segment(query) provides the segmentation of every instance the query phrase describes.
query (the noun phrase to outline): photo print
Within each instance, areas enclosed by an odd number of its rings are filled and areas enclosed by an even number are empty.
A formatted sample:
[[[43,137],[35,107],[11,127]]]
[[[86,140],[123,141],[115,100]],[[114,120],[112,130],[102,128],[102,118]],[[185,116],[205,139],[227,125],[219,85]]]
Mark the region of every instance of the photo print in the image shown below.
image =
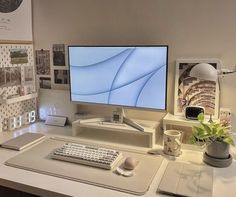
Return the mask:
[[[53,65],[56,66],[65,66],[65,45],[63,44],[54,44],[53,47]]]
[[[39,77],[39,85],[41,89],[51,89],[51,78],[49,77]]]
[[[25,66],[24,69],[24,79],[25,83],[28,83],[33,81],[33,66]]]
[[[28,56],[27,49],[10,49],[10,54],[11,64],[24,64],[28,63]]]
[[[68,84],[69,82],[68,70],[54,70],[54,83],[57,84]]]
[[[19,67],[3,67],[5,68],[0,68],[0,87],[6,87],[10,86],[21,85],[21,68]]]
[[[190,76],[190,73],[193,68],[200,63],[208,63],[216,69],[218,69],[220,62],[216,60],[188,60],[182,59],[184,60],[177,60],[176,65],[175,86],[175,90],[174,115],[184,115],[185,108],[188,106],[200,106],[205,108],[205,115],[211,115],[216,118],[218,117],[219,99],[219,85],[217,81],[204,80],[193,77]]]
[[[10,80],[10,84],[13,85],[21,85],[21,67],[10,67],[9,69],[11,74],[10,75],[11,79]]]
[[[39,75],[50,75],[51,71],[50,73],[50,54],[49,50],[37,50],[35,51],[36,59],[36,68],[37,72],[35,72]]]

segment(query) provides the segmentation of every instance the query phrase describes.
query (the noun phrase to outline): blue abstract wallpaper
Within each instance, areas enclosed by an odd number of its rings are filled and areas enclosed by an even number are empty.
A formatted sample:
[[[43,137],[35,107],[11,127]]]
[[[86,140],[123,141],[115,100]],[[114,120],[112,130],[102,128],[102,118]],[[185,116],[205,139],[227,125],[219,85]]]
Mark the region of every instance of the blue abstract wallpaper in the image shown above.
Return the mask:
[[[71,97],[72,101],[106,104],[134,107],[138,107],[154,109],[165,109],[166,103],[166,82],[167,60],[167,47],[163,46],[155,47],[81,47],[69,46],[69,53],[70,74],[71,86]]]

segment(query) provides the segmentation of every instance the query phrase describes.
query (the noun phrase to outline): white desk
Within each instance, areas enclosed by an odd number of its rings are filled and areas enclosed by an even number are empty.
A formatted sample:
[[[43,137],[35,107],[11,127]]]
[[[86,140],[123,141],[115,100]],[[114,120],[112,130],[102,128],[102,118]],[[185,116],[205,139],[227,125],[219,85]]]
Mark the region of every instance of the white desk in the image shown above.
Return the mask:
[[[42,196],[62,196],[95,197],[99,196],[104,197],[134,197],[135,195],[128,194],[112,190],[86,184],[37,173],[15,168],[4,165],[4,162],[18,154],[19,152],[0,148],[0,185],[11,188],[23,191]],[[236,162],[234,161],[230,167],[221,169],[214,169],[214,174],[213,197],[220,197],[225,196],[230,197],[234,197],[236,192]],[[4,132],[0,133],[0,142],[7,140],[14,136],[27,132],[40,132],[44,133],[48,136],[58,136],[71,138],[72,131],[70,127],[60,128],[61,127],[46,126],[40,122],[14,132]],[[148,192],[143,197],[152,197],[165,196],[157,193],[156,192],[163,173],[169,159],[165,159],[161,166],[152,183]],[[186,161],[190,163],[202,163],[202,153],[197,151],[189,150],[183,150],[183,154],[176,160]],[[146,151],[146,148],[141,150]]]

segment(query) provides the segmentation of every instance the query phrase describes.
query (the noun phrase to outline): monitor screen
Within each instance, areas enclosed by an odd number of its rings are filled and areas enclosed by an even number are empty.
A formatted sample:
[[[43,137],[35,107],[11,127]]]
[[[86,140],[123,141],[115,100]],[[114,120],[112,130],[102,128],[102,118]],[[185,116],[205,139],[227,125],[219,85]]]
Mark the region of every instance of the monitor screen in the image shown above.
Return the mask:
[[[150,109],[165,110],[166,108],[167,73],[168,57],[168,46],[160,46],[69,46],[68,51],[70,74],[70,92],[72,101],[87,103],[103,104],[107,104],[126,107],[133,107]]]

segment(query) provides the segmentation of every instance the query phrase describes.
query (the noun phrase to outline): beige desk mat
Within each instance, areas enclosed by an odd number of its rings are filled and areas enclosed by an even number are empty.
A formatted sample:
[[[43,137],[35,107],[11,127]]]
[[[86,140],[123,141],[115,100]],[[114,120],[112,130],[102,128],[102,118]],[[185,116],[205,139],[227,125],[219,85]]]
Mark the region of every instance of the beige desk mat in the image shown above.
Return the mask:
[[[66,142],[62,139],[50,138],[37,145],[26,151],[6,161],[6,165],[36,172],[41,173],[85,183],[99,186],[133,194],[139,195],[143,195],[148,189],[163,160],[162,157],[155,156],[138,153],[122,151],[123,157],[121,161],[117,165],[114,169],[110,170],[106,170],[98,168],[67,162],[62,161],[54,160],[50,158],[50,154],[53,150],[62,146]],[[116,174],[115,170],[117,166],[121,165],[127,156],[131,156],[136,158],[140,161],[138,165],[135,169],[135,175],[131,177],[126,177]]]

